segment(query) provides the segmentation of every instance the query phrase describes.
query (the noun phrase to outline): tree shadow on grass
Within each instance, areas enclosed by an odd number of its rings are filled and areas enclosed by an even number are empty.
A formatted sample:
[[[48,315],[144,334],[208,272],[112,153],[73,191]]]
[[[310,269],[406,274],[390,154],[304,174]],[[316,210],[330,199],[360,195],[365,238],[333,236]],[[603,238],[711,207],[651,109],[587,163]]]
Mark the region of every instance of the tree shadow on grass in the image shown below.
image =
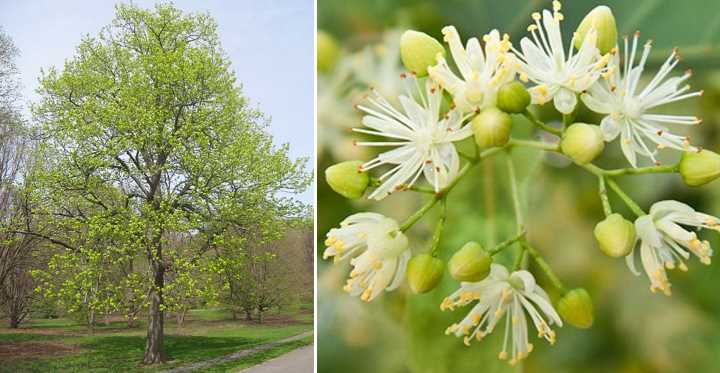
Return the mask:
[[[51,358],[41,358],[15,362],[10,366],[0,367],[0,372],[10,371],[33,372],[70,371],[97,372],[117,372],[165,370],[179,365],[211,359],[245,349],[267,342],[267,340],[259,338],[230,337],[181,336],[169,335],[165,336],[165,347],[169,357],[169,363],[159,366],[144,367],[140,365],[143,355],[145,344],[145,336],[118,336],[94,335],[87,340],[77,343],[83,352],[77,354]]]

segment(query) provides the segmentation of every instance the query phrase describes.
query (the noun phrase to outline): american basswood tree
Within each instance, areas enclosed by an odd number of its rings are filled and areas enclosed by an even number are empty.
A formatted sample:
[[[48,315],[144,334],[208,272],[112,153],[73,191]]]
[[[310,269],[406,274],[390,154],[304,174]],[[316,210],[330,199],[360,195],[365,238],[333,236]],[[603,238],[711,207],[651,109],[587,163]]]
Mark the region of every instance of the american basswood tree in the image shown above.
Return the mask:
[[[116,7],[116,18],[95,37],[86,37],[61,69],[51,69],[42,76],[39,91],[42,100],[32,109],[44,135],[43,150],[49,163],[36,188],[45,200],[46,214],[65,236],[55,238],[65,251],[55,258],[67,263],[80,258],[90,258],[82,265],[90,273],[98,272],[107,263],[122,265],[141,258],[148,270],[140,285],[147,288],[149,321],[143,363],[152,364],[167,360],[163,339],[164,317],[168,306],[165,296],[168,278],[182,278],[186,260],[192,261],[222,244],[231,227],[243,232],[245,222],[261,225],[269,221],[272,214],[289,213],[299,208],[288,195],[307,188],[309,177],[304,168],[304,160],[292,161],[287,154],[287,146],[277,147],[265,130],[266,117],[251,106],[241,93],[228,59],[220,46],[215,22],[206,14],[184,14],[171,5],[158,5],[150,11],[129,5]],[[179,233],[190,234],[200,243],[194,253],[181,255],[168,243],[171,236]],[[267,203],[273,208],[259,208]],[[98,246],[98,236],[105,242]]]

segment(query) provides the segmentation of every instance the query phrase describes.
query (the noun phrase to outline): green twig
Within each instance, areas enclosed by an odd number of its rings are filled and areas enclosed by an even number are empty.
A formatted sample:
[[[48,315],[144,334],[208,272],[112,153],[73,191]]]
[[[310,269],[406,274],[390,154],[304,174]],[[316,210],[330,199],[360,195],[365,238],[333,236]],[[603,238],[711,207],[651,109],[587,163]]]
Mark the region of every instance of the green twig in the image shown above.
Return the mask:
[[[539,120],[533,113],[526,109],[522,114],[527,119],[533,124],[538,127],[545,131],[553,134],[559,136],[563,133],[561,130],[550,126]]]
[[[641,216],[646,215],[646,214],[635,201],[624,192],[616,182],[611,179],[606,179],[607,184],[639,218]]]
[[[447,198],[443,197],[440,202],[441,202],[441,212],[440,217],[436,225],[435,230],[433,234],[430,253],[431,252],[432,257],[436,257],[438,250],[440,241],[446,220],[447,204]]]
[[[487,251],[491,256],[493,256],[515,243],[525,238],[525,231],[520,232],[520,233],[513,237],[504,241],[497,245],[492,249]]]
[[[619,176],[631,174],[645,174],[668,173],[675,173],[679,171],[679,164],[674,164],[670,165],[666,165],[646,167],[634,168],[627,168],[608,170],[602,170],[603,174],[607,176]]]
[[[524,224],[521,210],[519,193],[517,179],[514,165],[511,156],[510,152],[507,152],[506,157],[506,163],[508,174],[510,182],[512,198],[516,221],[516,229],[518,233],[522,232]]]
[[[612,214],[612,210],[607,193],[605,182],[605,176],[598,176],[598,192],[602,205],[604,213],[606,217]]]
[[[431,209],[436,203],[447,195],[468,172],[483,159],[493,156],[504,149],[504,147],[496,147],[481,152],[476,160],[467,162],[460,170],[454,179],[444,188],[434,195],[432,199],[428,200],[421,208],[405,220],[400,226],[400,230],[404,232],[410,228]]]
[[[525,248],[525,246],[521,245],[520,250],[515,257],[513,265],[513,270],[515,271],[520,269],[524,260],[524,259],[527,255],[527,251]]]
[[[523,246],[530,256],[534,259],[538,266],[546,275],[551,282],[562,294],[566,293],[566,290],[560,279],[555,274],[539,252],[533,247],[529,245],[526,241],[522,241]]]
[[[533,148],[547,151],[558,152],[561,150],[558,144],[553,144],[545,142],[539,141],[524,140],[514,139],[510,139],[508,143],[509,147],[522,147]]]

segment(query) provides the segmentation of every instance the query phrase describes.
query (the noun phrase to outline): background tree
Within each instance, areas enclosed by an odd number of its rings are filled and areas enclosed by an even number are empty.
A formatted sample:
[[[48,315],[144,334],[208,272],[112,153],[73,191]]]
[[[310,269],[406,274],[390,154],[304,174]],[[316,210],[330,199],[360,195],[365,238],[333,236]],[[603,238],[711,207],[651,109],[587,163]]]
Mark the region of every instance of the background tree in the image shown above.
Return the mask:
[[[32,145],[29,134],[18,107],[20,83],[15,61],[19,53],[9,36],[0,29],[0,310],[8,317],[10,328],[17,328],[28,314],[32,300],[33,282],[29,272],[43,262],[36,251],[39,241],[37,237],[18,234],[17,230],[30,230],[35,225],[30,212],[32,202],[29,197],[29,191],[24,185],[31,162]]]
[[[221,242],[232,222],[251,222],[262,225],[267,212],[257,208],[258,202],[271,201],[274,210],[289,212],[299,208],[290,195],[307,187],[310,176],[304,171],[304,160],[292,161],[287,154],[287,146],[276,147],[265,130],[267,121],[263,114],[249,106],[236,83],[236,78],[219,43],[214,21],[207,14],[184,14],[171,5],[160,4],[150,11],[130,5],[116,6],[116,19],[97,36],[84,38],[73,57],[68,60],[62,70],[51,69],[41,78],[40,101],[32,110],[45,138],[41,148],[51,164],[38,179],[37,191],[46,202],[44,215],[52,218],[52,225],[64,228],[64,239],[53,237],[64,252],[54,258],[58,262],[74,262],[78,257],[105,258],[82,263],[94,272],[104,272],[104,263],[127,262],[142,256],[148,271],[142,282],[148,293],[148,327],[144,363],[151,364],[166,360],[163,341],[164,315],[168,305],[165,296],[168,280],[180,278],[187,267],[178,263],[180,257],[169,242],[171,236],[180,233],[193,234],[200,243],[189,260],[209,252]],[[104,237],[104,245],[98,245],[94,237]],[[237,223],[239,231],[247,228]]]

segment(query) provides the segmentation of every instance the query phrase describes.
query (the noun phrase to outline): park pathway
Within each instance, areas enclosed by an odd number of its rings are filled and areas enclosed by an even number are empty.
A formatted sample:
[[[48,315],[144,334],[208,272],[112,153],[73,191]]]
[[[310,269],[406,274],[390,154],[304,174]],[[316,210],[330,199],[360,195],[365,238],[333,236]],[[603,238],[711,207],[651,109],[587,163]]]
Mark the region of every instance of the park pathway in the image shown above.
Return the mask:
[[[283,344],[303,339],[313,334],[312,330],[304,333],[273,342],[268,343],[256,346],[252,348],[241,350],[231,354],[204,361],[183,366],[166,371],[163,373],[186,373],[200,371],[211,366],[236,360],[260,352],[274,348]],[[310,365],[312,369],[312,347],[310,349]],[[299,370],[292,370],[300,373],[305,371]],[[313,372],[310,369],[308,372]]]
[[[238,373],[285,373],[289,372],[300,373],[313,373],[313,363],[314,357],[312,345],[296,349],[290,352],[250,368],[241,371]]]

